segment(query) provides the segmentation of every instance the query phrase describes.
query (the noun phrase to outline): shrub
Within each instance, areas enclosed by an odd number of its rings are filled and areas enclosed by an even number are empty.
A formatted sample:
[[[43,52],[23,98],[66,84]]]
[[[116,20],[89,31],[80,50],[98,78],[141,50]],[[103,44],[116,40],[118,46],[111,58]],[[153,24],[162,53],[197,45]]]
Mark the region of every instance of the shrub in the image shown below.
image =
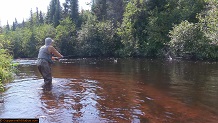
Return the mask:
[[[13,67],[14,65],[12,63],[12,56],[8,54],[6,50],[2,49],[0,49],[0,60],[1,58],[0,65],[0,89],[2,92],[3,88],[3,83],[11,81],[13,79],[13,75],[12,77],[14,71],[14,67]]]
[[[183,21],[182,23],[176,26],[174,26],[173,30],[170,31],[170,34],[171,40],[169,43],[172,53],[176,56],[188,58],[201,59],[213,59],[218,57],[214,54],[216,49],[217,49],[213,44],[212,46],[212,41],[207,37],[205,35],[201,30],[199,24],[196,24],[190,23],[187,21]]]

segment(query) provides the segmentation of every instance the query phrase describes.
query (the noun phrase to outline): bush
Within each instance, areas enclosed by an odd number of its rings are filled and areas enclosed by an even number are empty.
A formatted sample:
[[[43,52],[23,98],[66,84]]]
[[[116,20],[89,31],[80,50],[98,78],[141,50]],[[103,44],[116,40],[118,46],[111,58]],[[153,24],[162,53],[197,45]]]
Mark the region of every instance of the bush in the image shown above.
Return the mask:
[[[85,21],[87,22],[83,24],[80,31],[78,33],[78,49],[82,55],[83,55],[86,57],[100,57],[100,56],[104,57],[113,56],[115,51],[117,48],[116,34],[116,30],[112,22],[108,21],[101,22],[97,21],[96,17],[90,14],[89,17],[90,18]]]
[[[200,25],[198,24],[189,23],[188,21],[183,21],[182,23],[174,27],[170,32],[171,41],[169,43],[172,53],[176,56],[181,57],[199,59],[217,59],[217,55],[213,53],[215,53],[217,49],[217,47],[213,45],[212,46],[212,41],[207,37],[205,35],[201,30]]]
[[[3,88],[3,83],[11,81],[13,78],[12,74],[13,75],[14,68],[12,62],[12,56],[7,53],[6,50],[2,49],[0,49],[0,60],[1,58],[0,65],[0,89],[2,92]]]

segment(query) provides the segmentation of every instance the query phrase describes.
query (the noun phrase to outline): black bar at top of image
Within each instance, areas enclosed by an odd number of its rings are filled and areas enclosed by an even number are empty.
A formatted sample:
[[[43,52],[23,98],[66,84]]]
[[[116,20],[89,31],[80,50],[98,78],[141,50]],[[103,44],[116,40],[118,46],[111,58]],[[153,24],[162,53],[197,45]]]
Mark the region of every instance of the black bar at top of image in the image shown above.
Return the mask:
[[[0,119],[0,123],[39,123],[39,119],[13,119],[10,118],[6,119]]]

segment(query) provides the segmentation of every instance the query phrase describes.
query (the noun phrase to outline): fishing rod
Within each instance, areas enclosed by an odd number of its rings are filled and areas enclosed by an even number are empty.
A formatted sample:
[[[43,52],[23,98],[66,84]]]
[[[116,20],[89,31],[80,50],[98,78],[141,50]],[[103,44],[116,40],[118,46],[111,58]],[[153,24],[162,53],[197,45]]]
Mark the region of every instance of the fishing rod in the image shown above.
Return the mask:
[[[70,55],[66,56],[61,57],[64,58],[75,57],[75,55]]]
[[[65,59],[73,57],[75,57],[75,55],[69,55],[67,56],[63,56],[62,58],[54,57],[55,60]]]

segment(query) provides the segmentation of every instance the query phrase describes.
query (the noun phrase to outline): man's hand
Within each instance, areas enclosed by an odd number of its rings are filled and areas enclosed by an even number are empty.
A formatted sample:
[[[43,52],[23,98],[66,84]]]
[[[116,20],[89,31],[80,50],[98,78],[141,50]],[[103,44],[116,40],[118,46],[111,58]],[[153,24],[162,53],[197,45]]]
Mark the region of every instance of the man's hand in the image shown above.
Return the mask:
[[[55,61],[59,61],[59,58],[57,57],[52,57],[52,60]]]

